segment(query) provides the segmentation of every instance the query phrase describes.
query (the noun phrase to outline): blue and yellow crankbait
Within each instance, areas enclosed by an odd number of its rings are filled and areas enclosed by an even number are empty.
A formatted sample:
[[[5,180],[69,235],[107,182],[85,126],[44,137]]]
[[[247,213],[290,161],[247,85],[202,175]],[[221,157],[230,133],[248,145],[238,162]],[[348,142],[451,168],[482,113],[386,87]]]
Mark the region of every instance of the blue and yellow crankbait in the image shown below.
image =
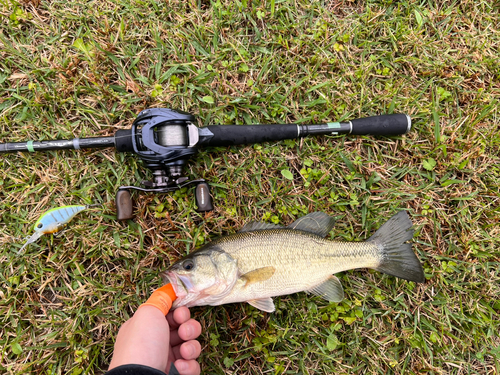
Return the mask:
[[[59,232],[67,224],[80,212],[90,207],[99,205],[69,205],[51,209],[44,213],[35,223],[34,228],[35,233],[31,236],[18,252],[18,254],[29,244],[34,242],[39,238],[45,234],[51,234]]]

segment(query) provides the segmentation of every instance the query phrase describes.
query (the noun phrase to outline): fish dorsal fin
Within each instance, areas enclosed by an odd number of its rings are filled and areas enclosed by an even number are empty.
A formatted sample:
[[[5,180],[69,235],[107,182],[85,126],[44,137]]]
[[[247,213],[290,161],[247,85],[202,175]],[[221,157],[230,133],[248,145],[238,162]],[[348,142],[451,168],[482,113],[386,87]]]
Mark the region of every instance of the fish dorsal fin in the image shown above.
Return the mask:
[[[268,266],[266,267],[259,268],[242,275],[240,278],[245,281],[245,286],[247,286],[253,283],[260,282],[267,280],[272,277],[276,270],[273,266]]]
[[[272,299],[269,296],[268,298],[251,300],[246,302],[258,309],[267,312],[271,313],[275,311],[275,306]]]
[[[268,229],[276,229],[283,228],[283,227],[279,225],[262,222],[257,222],[253,221],[246,224],[239,230],[239,233],[246,232]]]
[[[315,212],[307,215],[298,219],[286,228],[300,230],[312,233],[317,235],[321,237],[326,237],[333,227],[335,222],[335,219],[328,215],[322,212]]]
[[[332,275],[327,280],[320,284],[308,290],[308,292],[312,293],[325,299],[331,302],[339,302],[343,300],[344,296],[343,288],[340,281],[337,277]]]

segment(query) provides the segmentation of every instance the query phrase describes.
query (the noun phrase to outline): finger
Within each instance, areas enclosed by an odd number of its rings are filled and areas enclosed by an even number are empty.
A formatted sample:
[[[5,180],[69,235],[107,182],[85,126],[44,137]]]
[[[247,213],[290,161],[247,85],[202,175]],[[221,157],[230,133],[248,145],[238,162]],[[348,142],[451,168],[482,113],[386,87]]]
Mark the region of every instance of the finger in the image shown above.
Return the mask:
[[[200,323],[193,319],[191,319],[181,325],[177,330],[171,330],[170,333],[171,345],[176,346],[180,344],[185,341],[196,339],[201,333],[202,328]]]
[[[178,345],[185,341],[196,339],[201,333],[201,324],[197,321],[193,319],[190,319],[179,327],[178,329],[171,330],[170,333],[171,341],[171,345],[174,346]]]
[[[170,345],[172,346],[176,346],[180,344],[185,341],[180,338],[177,330],[171,330],[170,333]]]
[[[183,306],[173,311],[173,317],[174,321],[179,325],[183,324],[184,323],[189,320],[191,316],[190,311],[187,307]]]
[[[189,320],[190,318],[190,312],[188,308],[184,306],[182,306],[169,313],[167,316],[167,320],[171,328],[174,329],[178,327],[183,323]]]
[[[201,325],[197,320],[191,319],[190,319],[179,327],[178,330],[178,334],[181,339],[185,341],[195,339],[200,336],[202,330]]]
[[[199,357],[201,353],[201,344],[196,340],[190,340],[172,348],[173,353],[175,358],[188,360],[195,359]]]
[[[198,375],[201,373],[201,369],[199,364],[197,361],[193,360],[186,360],[180,359],[176,361],[175,361],[174,365],[177,369],[180,374],[183,375]]]

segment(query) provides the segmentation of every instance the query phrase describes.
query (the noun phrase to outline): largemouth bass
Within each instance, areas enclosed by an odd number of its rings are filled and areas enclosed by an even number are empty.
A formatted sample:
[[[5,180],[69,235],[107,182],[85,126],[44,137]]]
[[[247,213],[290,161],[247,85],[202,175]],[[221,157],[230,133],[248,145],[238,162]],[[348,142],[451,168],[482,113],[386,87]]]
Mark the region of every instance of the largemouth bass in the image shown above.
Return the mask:
[[[332,302],[341,302],[344,294],[340,280],[332,274],[347,270],[361,268],[371,268],[390,275],[416,282],[424,282],[425,278],[421,264],[407,242],[413,238],[412,222],[405,211],[401,211],[388,220],[378,231],[365,242],[336,242],[323,238],[331,231],[335,220],[323,212],[315,212],[303,217],[286,227],[271,224],[254,222],[245,225],[238,233],[217,239],[207,244],[175,263],[167,270],[162,273],[163,281],[171,283],[177,296],[173,307],[186,306],[220,305],[229,303],[246,302],[259,309],[268,312],[273,312],[275,308],[272,297],[304,291],[318,295]]]

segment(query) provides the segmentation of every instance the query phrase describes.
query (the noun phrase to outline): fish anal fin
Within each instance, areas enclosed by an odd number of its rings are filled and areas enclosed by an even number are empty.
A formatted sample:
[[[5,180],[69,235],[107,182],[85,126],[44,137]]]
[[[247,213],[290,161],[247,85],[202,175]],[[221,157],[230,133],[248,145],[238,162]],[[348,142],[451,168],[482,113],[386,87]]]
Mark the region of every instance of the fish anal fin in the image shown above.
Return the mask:
[[[275,306],[272,299],[269,297],[267,298],[250,300],[246,302],[258,309],[266,312],[271,313],[275,311]]]
[[[239,233],[255,231],[261,230],[272,229],[278,229],[283,228],[283,227],[279,225],[262,222],[257,222],[253,221],[246,224],[238,231]]]
[[[290,229],[300,230],[312,233],[317,235],[321,237],[326,237],[333,227],[335,222],[334,218],[322,212],[315,212],[307,215],[298,219],[294,222],[286,227]]]
[[[308,292],[312,293],[325,299],[331,302],[341,302],[344,297],[344,291],[339,279],[335,276],[331,275],[326,281],[309,289]]]
[[[240,278],[245,281],[245,286],[247,286],[253,283],[255,283],[265,281],[272,277],[276,270],[273,266],[268,266],[266,267],[259,268],[242,275]]]

